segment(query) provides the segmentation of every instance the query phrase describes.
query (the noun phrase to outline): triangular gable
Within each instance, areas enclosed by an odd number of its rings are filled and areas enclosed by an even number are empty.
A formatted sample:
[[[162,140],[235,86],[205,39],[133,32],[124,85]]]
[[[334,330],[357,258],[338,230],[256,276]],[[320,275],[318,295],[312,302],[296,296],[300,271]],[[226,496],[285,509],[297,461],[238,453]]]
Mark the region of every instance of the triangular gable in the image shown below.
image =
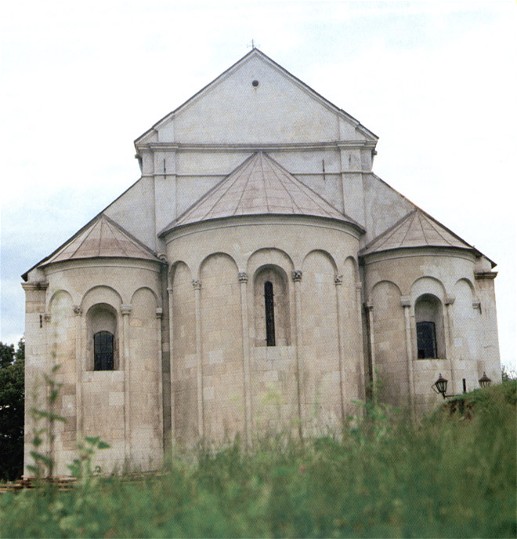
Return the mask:
[[[280,74],[322,106],[332,113],[337,115],[359,133],[366,140],[375,142],[379,139],[375,134],[362,125],[359,121],[343,110],[338,107],[322,96],[258,49],[254,48],[238,61],[185,102],[177,108],[165,116],[134,141],[137,148],[142,144],[153,142],[162,142],[157,137],[157,132],[163,129],[165,131],[168,123],[172,125],[172,120],[179,116],[190,107],[191,107],[202,98],[206,96],[225,80],[233,75],[247,63],[254,59],[258,59],[268,66],[274,71]]]
[[[319,195],[296,178],[265,153],[259,151],[250,157],[190,208],[163,230],[162,235],[173,228],[203,221],[249,215],[301,215],[331,219],[351,224],[362,232],[363,230],[357,223],[332,206]]]
[[[126,231],[119,225],[105,215],[101,213],[91,221],[47,258],[40,262],[37,266],[45,266],[53,263],[79,259],[98,258],[128,258],[159,261],[153,252]]]
[[[482,255],[477,250],[430,216],[418,208],[416,208],[371,242],[360,252],[362,256],[384,251],[409,248],[438,247],[455,248],[468,250],[475,253],[478,256]]]

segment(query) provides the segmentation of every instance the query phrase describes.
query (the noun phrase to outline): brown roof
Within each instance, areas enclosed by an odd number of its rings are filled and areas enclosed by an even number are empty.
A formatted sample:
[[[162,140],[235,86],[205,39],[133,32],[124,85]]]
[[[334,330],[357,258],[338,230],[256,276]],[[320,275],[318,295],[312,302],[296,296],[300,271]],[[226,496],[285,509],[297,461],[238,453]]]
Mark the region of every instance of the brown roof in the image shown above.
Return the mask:
[[[254,154],[167,227],[162,233],[174,228],[202,221],[238,216],[259,215],[298,215],[322,217],[352,224],[362,230],[358,224],[331,205],[318,194],[301,182],[265,153],[259,152]]]
[[[361,251],[360,255],[365,255],[390,250],[404,248],[427,247],[447,247],[465,249],[476,251],[476,249],[464,241],[424,212],[417,208],[408,214],[392,227],[373,240]]]
[[[133,237],[119,225],[103,214],[101,214],[82,229],[66,243],[44,261],[42,265],[71,260],[101,257],[106,258],[132,258],[158,261],[158,259],[150,250]]]

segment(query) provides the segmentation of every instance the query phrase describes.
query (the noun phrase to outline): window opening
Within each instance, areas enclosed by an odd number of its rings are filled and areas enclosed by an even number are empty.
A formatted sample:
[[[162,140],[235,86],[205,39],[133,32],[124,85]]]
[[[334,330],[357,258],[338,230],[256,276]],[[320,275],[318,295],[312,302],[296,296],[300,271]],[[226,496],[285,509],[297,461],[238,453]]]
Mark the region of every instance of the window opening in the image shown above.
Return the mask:
[[[422,321],[416,323],[417,331],[417,336],[418,358],[421,359],[433,359],[437,358],[436,334],[435,323],[430,321]]]
[[[101,331],[94,334],[94,370],[113,370],[114,366],[114,335],[107,331]]]
[[[275,331],[274,308],[274,300],[273,285],[270,281],[266,281],[264,285],[265,309],[266,331],[266,342],[267,346],[275,346]]]

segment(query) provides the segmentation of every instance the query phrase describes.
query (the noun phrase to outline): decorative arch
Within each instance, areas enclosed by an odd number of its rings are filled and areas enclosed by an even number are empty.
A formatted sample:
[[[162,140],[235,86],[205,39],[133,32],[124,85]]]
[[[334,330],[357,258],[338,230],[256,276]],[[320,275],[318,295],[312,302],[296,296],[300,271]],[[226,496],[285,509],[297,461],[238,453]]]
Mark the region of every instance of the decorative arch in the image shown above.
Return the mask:
[[[417,355],[417,359],[437,359],[446,357],[445,344],[445,333],[442,302],[436,295],[428,293],[424,293],[416,299],[414,308],[416,329]]]
[[[444,302],[446,297],[446,291],[443,282],[436,278],[431,276],[421,276],[412,283],[411,288],[411,294],[414,300],[418,297],[424,294],[431,294],[437,297],[440,301]]]
[[[474,285],[470,279],[464,277],[459,279],[458,279],[455,284],[455,288],[459,285],[460,287],[462,282],[463,283],[467,285],[470,289],[473,295],[474,295],[475,291],[475,289]]]
[[[83,312],[87,312],[94,304],[105,304],[109,305],[117,311],[118,311],[123,303],[122,298],[118,291],[111,287],[103,285],[98,285],[89,289],[83,296],[81,303],[81,308]]]
[[[462,360],[480,360],[482,353],[482,337],[483,333],[481,313],[483,307],[476,297],[474,288],[468,279],[460,279],[455,283],[454,290],[454,303],[452,306],[452,316],[453,322],[451,331],[453,333],[451,341],[453,343],[455,351],[455,357]]]
[[[271,247],[273,248],[261,248],[253,252],[249,257],[247,263],[247,270],[248,275],[254,275],[259,268],[263,266],[270,265],[276,266],[282,268],[285,273],[290,274],[295,268],[292,258],[284,251],[280,249]]]
[[[119,369],[119,343],[118,320],[117,312],[112,305],[105,303],[98,303],[91,306],[86,313],[87,335],[87,370],[102,371],[110,371]]]
[[[257,268],[253,276],[254,308],[255,332],[255,346],[286,346],[291,344],[290,306],[289,295],[289,282],[287,274],[282,267],[272,264],[265,264]]]
[[[74,298],[71,292],[67,290],[63,289],[56,289],[48,299],[47,304],[47,311],[50,313],[54,309],[55,311],[55,306],[56,301],[61,301],[63,294],[70,298],[71,302],[73,302]]]
[[[378,391],[379,396],[386,402],[398,406],[406,402],[405,395],[409,394],[410,386],[407,371],[405,328],[405,320],[404,313],[401,303],[401,291],[397,284],[388,280],[383,280],[378,282],[372,287],[369,298],[371,309],[368,316],[369,324],[369,365],[370,379],[374,384],[373,391]],[[380,381],[379,387],[375,384]]]
[[[51,354],[53,358],[53,362],[60,365],[65,376],[74,372],[74,368],[76,329],[75,318],[73,310],[73,300],[72,295],[67,291],[62,289],[56,291],[51,297],[48,308],[48,313],[50,316],[48,329],[49,331],[48,335]]]
[[[305,255],[305,256],[302,263],[302,268],[304,268],[306,264],[308,258],[313,256],[314,255],[320,255],[327,259],[333,267],[335,274],[337,274],[337,265],[334,258],[331,254],[324,250],[320,249],[314,249],[310,251]]]
[[[171,287],[172,286],[175,278],[176,272],[177,272],[179,268],[186,268],[189,273],[192,274],[191,269],[187,262],[183,260],[177,260],[171,264],[169,269],[168,272],[168,283]]]
[[[402,294],[400,287],[394,282],[390,280],[380,280],[370,287],[368,295],[368,301],[373,301],[373,299],[376,294],[377,289],[385,286],[392,287],[396,290],[399,297],[403,295]]]
[[[135,297],[143,293],[150,293],[151,295],[154,299],[154,307],[157,308],[161,307],[161,301],[157,294],[156,293],[152,288],[145,286],[136,289],[133,294],[131,298],[131,304],[133,305],[135,302]]]
[[[349,256],[345,258],[344,263],[344,267],[347,268],[347,267],[351,269],[351,273],[353,274],[355,282],[357,283],[360,281],[359,266],[358,262],[356,258],[352,256]]]
[[[238,432],[242,432],[244,427],[243,363],[242,359],[243,341],[243,331],[241,309],[241,292],[238,276],[238,268],[234,259],[225,253],[217,252],[205,258],[200,266],[199,279],[195,290],[191,287],[197,308],[196,327],[200,346],[197,350],[197,362],[200,369],[197,388],[201,410],[198,420],[205,439],[220,443],[226,439],[230,439]]]
[[[208,255],[203,259],[199,265],[199,268],[197,274],[202,279],[206,279],[206,271],[203,276],[204,269],[208,264],[215,260],[220,259],[220,260],[225,259],[229,260],[235,268],[235,272],[239,271],[237,263],[233,257],[229,254],[225,252],[221,251],[217,251],[212,253]],[[194,277],[194,279],[198,277]]]

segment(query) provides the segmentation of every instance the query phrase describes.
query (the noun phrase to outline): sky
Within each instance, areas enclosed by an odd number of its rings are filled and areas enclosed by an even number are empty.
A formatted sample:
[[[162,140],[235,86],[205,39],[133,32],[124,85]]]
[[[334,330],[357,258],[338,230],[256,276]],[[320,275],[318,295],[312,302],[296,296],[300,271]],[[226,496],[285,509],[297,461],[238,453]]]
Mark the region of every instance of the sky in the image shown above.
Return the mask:
[[[22,274],[59,246],[140,177],[132,141],[250,51],[252,44],[379,136],[374,173],[497,263],[496,291],[502,363],[510,370],[517,369],[515,350],[516,310],[516,201],[514,185],[517,181],[517,0],[322,0],[272,1],[74,0],[0,0],[0,250],[0,341],[15,344],[24,332],[24,293],[20,285]]]

